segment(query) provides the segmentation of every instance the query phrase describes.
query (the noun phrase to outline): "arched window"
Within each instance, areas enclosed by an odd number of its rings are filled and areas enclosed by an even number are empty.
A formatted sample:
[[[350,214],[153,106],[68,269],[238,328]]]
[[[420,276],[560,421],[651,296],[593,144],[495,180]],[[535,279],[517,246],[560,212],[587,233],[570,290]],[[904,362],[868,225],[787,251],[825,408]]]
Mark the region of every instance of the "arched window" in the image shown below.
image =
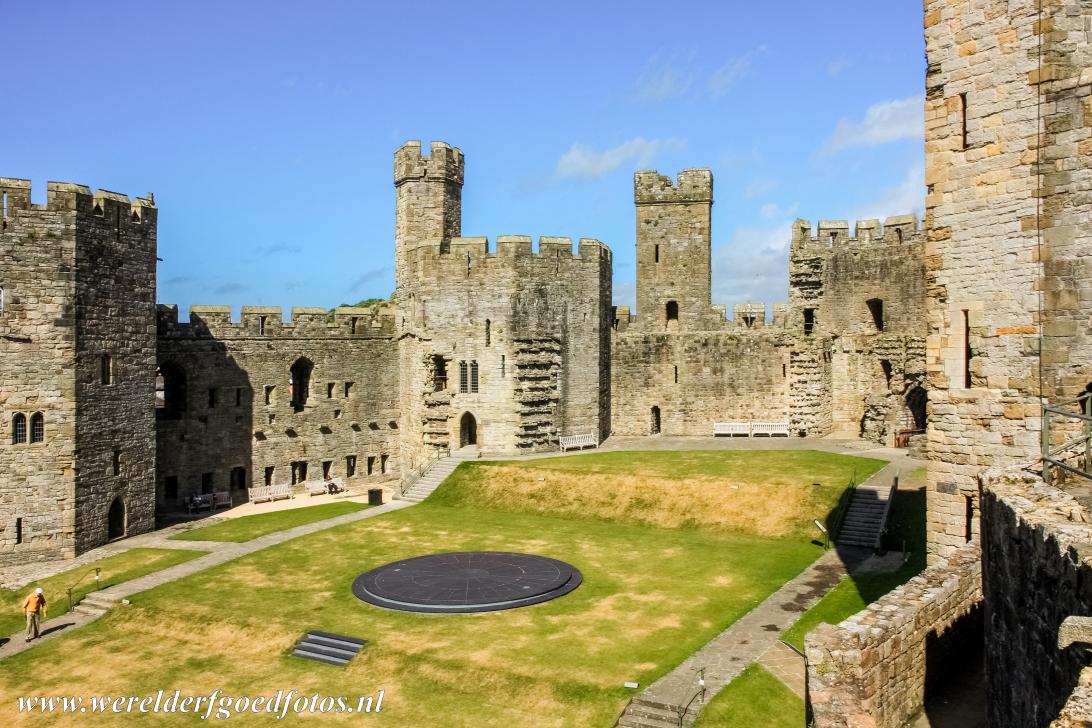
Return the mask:
[[[291,375],[292,393],[291,403],[296,412],[302,411],[309,398],[310,381],[313,368],[313,363],[306,358],[300,358],[290,368]]]
[[[12,444],[22,444],[26,443],[27,437],[27,425],[25,415],[21,413],[16,413],[12,419]]]
[[[40,412],[32,415],[30,419],[30,443],[40,443],[44,442],[44,415]]]
[[[156,392],[155,403],[157,416],[163,419],[180,419],[187,408],[187,387],[185,370],[172,362],[164,362],[158,369],[156,379]]]

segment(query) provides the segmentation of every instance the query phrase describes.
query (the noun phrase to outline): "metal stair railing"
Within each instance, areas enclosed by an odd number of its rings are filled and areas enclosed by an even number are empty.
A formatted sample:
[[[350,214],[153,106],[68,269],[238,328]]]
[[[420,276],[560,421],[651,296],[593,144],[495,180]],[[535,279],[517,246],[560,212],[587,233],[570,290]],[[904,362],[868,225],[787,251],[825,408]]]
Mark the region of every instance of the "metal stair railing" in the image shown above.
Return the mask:
[[[399,495],[403,496],[408,492],[433,464],[446,457],[450,456],[450,449],[436,449],[431,457],[423,463],[412,470],[412,477],[400,483],[399,488]]]
[[[1059,468],[1085,478],[1092,479],[1092,392],[1086,392],[1076,398],[1051,405],[1047,404],[1042,407],[1041,445],[1042,479],[1048,485],[1052,485],[1055,477],[1054,469]],[[1053,446],[1053,439],[1056,434],[1067,435],[1066,431],[1080,425],[1081,434],[1066,440],[1060,446]],[[1072,457],[1068,463],[1059,457],[1071,452],[1077,457],[1077,465],[1072,464]],[[1077,413],[1064,408],[1077,406]]]

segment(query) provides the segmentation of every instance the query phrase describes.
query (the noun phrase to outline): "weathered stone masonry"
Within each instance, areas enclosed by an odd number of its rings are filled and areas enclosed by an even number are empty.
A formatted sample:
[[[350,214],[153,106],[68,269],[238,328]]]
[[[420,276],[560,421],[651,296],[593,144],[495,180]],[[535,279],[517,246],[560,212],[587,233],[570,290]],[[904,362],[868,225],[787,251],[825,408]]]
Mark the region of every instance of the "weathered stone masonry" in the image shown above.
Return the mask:
[[[96,193],[81,185],[49,182],[46,205],[31,204],[29,181],[0,178],[3,216],[0,226],[2,309],[0,313],[0,411],[0,564],[74,555],[116,537],[150,530],[154,524],[154,441],[149,435],[153,427],[156,210],[150,198],[134,200],[104,190]],[[20,433],[14,429],[17,416],[24,424]],[[41,430],[31,426],[40,416]]]

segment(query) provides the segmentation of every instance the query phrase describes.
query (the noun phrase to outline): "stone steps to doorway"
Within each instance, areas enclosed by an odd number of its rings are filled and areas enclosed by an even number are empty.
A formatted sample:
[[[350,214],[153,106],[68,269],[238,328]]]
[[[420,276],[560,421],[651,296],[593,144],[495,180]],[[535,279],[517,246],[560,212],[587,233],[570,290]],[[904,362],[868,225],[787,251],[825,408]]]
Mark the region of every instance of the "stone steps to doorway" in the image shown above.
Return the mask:
[[[839,545],[860,547],[874,549],[885,527],[889,510],[890,488],[873,485],[862,485],[854,490],[840,525],[836,540]]]
[[[462,461],[480,458],[480,451],[475,447],[469,446],[453,452],[450,456],[435,461],[429,467],[402,495],[400,499],[416,503],[423,501],[436,490],[439,486],[458,466]]]
[[[699,712],[691,708],[681,715],[683,709],[679,706],[671,705],[635,696],[615,724],[615,728],[678,728],[682,726],[691,726],[695,721]]]

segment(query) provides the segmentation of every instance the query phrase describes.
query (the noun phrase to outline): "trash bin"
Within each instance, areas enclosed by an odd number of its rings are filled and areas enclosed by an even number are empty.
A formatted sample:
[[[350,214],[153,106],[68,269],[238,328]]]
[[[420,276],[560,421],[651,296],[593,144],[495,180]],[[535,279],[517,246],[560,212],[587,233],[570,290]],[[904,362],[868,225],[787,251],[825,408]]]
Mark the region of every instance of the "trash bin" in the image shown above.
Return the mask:
[[[383,504],[383,490],[380,488],[373,488],[368,490],[368,501],[369,505],[375,506]]]

